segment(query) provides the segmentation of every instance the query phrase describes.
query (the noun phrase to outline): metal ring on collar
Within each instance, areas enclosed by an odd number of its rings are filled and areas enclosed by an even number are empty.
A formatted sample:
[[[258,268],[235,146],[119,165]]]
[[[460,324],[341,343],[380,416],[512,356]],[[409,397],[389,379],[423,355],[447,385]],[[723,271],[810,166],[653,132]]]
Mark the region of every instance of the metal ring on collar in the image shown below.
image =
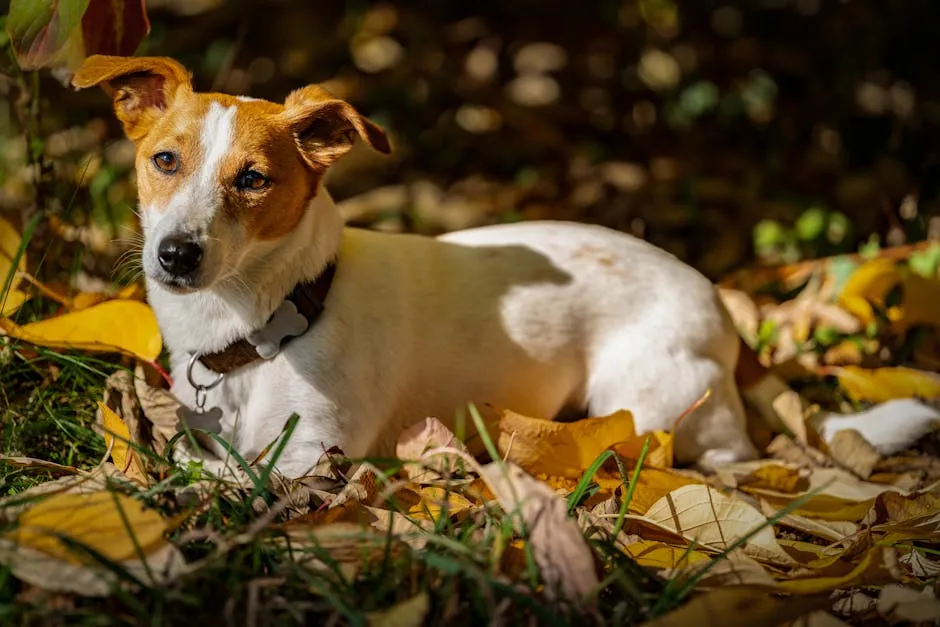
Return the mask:
[[[194,352],[188,363],[186,374],[188,382],[196,389],[207,391],[212,389],[219,385],[223,379],[225,375],[224,373],[218,373],[216,379],[207,385],[200,384],[194,381],[193,374],[193,368],[200,355]]]

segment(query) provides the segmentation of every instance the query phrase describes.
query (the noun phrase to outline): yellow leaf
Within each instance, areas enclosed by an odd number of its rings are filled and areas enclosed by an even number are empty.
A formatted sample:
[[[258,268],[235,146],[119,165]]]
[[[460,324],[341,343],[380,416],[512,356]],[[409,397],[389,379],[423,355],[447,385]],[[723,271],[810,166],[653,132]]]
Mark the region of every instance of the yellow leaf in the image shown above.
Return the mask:
[[[473,503],[461,494],[438,487],[424,487],[419,490],[420,501],[409,509],[408,514],[413,517],[437,521],[442,515],[451,516],[467,510],[473,507]]]
[[[13,261],[21,244],[21,238],[19,234],[8,221],[0,216],[0,285],[4,284],[13,266]],[[21,272],[26,272],[26,257],[25,250],[16,267],[16,271]],[[12,285],[14,287],[19,283],[15,278]]]
[[[111,458],[115,465],[133,481],[144,485],[148,483],[146,471],[136,451],[127,444],[131,441],[129,429],[122,419],[111,409],[99,401],[98,406],[101,412],[106,446],[111,448]]]
[[[671,546],[658,542],[646,540],[641,540],[627,546],[624,550],[638,564],[642,566],[657,569],[665,569],[682,568],[700,562],[708,561],[712,559],[706,554],[686,547]]]
[[[424,624],[426,616],[430,609],[430,602],[427,593],[423,591],[412,598],[397,604],[386,610],[375,612],[370,612],[367,616],[369,627],[419,627]]]
[[[13,269],[13,261],[21,244],[21,237],[11,224],[0,216],[0,316],[9,315],[18,309],[30,297],[25,293],[16,289],[20,282],[18,278],[14,276],[7,292],[3,294],[3,288],[9,275]],[[14,270],[21,273],[26,271],[26,255],[25,250]]]
[[[8,335],[37,345],[56,348],[72,348],[95,351],[119,351],[138,357],[148,362],[156,359],[161,351],[162,341],[154,314],[148,306],[138,301],[126,300],[113,300],[76,312],[21,326],[5,319],[0,319],[0,326]]]
[[[937,305],[940,300],[940,280],[921,276],[897,265],[895,261],[885,258],[870,260],[858,268],[847,281],[840,298],[840,305],[866,323],[876,320],[872,304],[885,309],[887,294],[899,284],[902,288],[902,305],[886,309],[887,316],[898,330],[903,332],[912,326],[920,324],[940,325],[940,309]]]
[[[0,316],[6,316],[11,314],[16,311],[19,307],[29,299],[29,294],[17,289],[11,287],[6,294],[0,296]],[[0,277],[0,281],[4,280]],[[3,285],[0,285],[1,290]]]
[[[629,505],[629,511],[640,514],[645,514],[652,505],[671,492],[683,486],[701,484],[699,480],[662,469],[644,467],[640,472],[635,490]]]
[[[87,563],[92,560],[79,548],[74,548],[59,538],[64,537],[78,545],[92,550],[110,561],[119,562],[136,559],[141,555],[145,556],[168,544],[163,535],[172,524],[155,510],[145,508],[139,501],[120,493],[101,491],[83,494],[56,494],[41,501],[20,515],[17,527],[4,536],[11,541],[71,563]]]
[[[884,584],[895,579],[895,575],[890,572],[896,560],[893,549],[878,547],[874,547],[868,551],[857,565],[847,573],[835,576],[809,576],[796,579],[785,580],[780,582],[782,589],[793,594],[818,594],[838,589],[859,586]]]
[[[830,368],[825,372],[834,374],[838,377],[840,384],[853,399],[875,402],[884,402],[894,399],[917,397],[927,399],[940,398],[940,377],[934,374],[910,368],[898,367],[867,369],[854,366],[845,366],[838,368]]]
[[[840,305],[853,314],[866,324],[875,320],[875,314],[872,308],[871,302],[883,308],[885,304],[885,297],[901,280],[901,275],[895,261],[885,258],[879,258],[868,261],[857,268],[847,280],[839,298]]]
[[[648,436],[650,444],[647,456],[644,461],[643,467],[672,468],[674,459],[674,438],[671,433],[663,431],[654,431],[647,434],[638,434],[608,447],[627,461],[634,462],[638,461]]]
[[[527,417],[504,409],[499,418],[499,448],[509,461],[516,462],[530,473],[573,478],[579,478],[583,472],[604,451],[616,445],[629,454],[638,449],[634,441],[638,437],[630,411],[619,411],[606,417],[590,418],[568,423],[557,422]],[[667,440],[671,444],[671,438],[661,438],[665,445]],[[662,459],[672,456],[663,452]]]

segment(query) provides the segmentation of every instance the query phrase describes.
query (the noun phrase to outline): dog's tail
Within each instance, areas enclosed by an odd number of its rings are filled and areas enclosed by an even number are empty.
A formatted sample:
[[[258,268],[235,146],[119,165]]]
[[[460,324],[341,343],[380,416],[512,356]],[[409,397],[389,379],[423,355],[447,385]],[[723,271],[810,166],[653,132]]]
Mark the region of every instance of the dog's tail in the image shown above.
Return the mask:
[[[761,363],[755,351],[741,339],[739,356],[735,371],[735,379],[744,400],[770,430],[776,433],[787,432],[803,443],[810,442],[817,433],[828,445],[840,430],[855,429],[882,455],[890,455],[910,447],[940,425],[940,411],[933,407],[916,399],[900,399],[886,402],[853,414],[820,413],[806,418],[808,403],[788,385],[784,379]]]

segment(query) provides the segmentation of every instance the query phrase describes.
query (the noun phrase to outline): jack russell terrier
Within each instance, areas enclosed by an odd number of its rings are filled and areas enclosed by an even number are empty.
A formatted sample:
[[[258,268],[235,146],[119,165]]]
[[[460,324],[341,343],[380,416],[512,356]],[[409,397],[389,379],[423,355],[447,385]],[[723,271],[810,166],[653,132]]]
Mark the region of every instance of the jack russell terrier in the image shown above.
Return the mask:
[[[676,428],[676,460],[706,466],[756,457],[757,451],[746,434],[744,410],[734,376],[740,340],[713,284],[688,265],[642,240],[601,227],[561,222],[537,222],[476,228],[435,238],[375,233],[346,227],[321,181],[330,165],[350,150],[355,134],[382,154],[391,151],[385,132],[346,103],[314,85],[297,89],[282,103],[194,91],[188,71],[173,59],[91,56],[72,79],[78,89],[100,84],[112,98],[116,114],[136,148],[136,171],[145,244],[142,255],[148,295],[171,356],[175,395],[190,408],[190,424],[213,427],[247,460],[262,454],[294,413],[300,419],[276,466],[290,477],[305,474],[325,449],[337,444],[350,457],[389,453],[401,429],[430,415],[449,423],[469,402],[499,406],[548,420],[573,410],[600,416],[628,408],[640,431],[667,429],[709,389],[710,398]]]

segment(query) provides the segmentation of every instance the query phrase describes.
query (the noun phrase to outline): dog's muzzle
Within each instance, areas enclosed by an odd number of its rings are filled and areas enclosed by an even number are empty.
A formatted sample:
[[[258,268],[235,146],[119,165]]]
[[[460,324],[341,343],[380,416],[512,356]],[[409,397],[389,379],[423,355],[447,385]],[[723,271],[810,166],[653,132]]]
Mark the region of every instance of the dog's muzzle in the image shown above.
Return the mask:
[[[171,235],[164,238],[158,245],[157,254],[160,265],[167,273],[176,278],[188,277],[197,271],[202,260],[204,251],[201,244],[189,237],[178,235]]]

